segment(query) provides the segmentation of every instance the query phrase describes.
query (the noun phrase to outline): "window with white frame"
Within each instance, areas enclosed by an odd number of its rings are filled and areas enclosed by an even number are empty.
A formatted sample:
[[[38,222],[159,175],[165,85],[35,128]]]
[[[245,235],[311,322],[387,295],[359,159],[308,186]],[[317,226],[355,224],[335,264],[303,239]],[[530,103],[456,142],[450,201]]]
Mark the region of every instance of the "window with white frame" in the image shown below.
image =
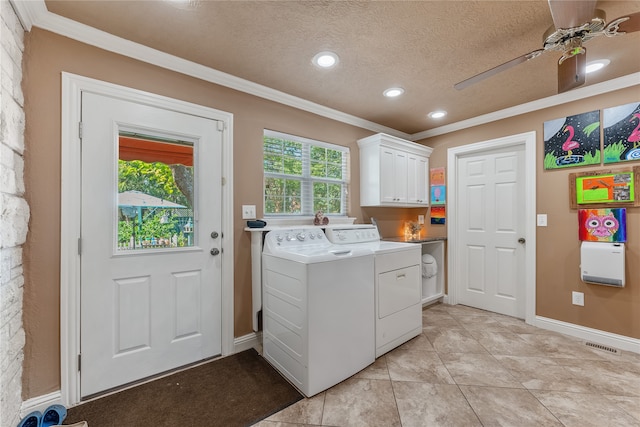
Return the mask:
[[[349,148],[264,129],[263,145],[264,195],[264,216],[313,216],[317,211],[321,211],[326,215],[347,215],[348,173]]]

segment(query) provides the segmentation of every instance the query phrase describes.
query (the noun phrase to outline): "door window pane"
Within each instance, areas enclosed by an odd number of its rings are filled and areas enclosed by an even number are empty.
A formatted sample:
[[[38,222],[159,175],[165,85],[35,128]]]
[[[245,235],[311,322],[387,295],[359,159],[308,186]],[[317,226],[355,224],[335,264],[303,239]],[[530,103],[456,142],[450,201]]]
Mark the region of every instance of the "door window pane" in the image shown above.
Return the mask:
[[[119,137],[117,231],[117,252],[149,249],[189,247],[194,245],[194,219],[193,209],[194,189],[193,144],[176,140],[168,140],[142,135],[121,132]]]

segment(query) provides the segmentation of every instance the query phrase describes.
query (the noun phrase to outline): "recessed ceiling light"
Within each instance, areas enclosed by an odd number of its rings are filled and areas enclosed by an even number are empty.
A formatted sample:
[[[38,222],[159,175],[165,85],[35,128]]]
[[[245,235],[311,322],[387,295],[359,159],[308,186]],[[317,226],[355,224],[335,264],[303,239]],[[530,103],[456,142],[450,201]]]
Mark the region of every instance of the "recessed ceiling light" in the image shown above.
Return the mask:
[[[339,59],[337,54],[328,51],[324,51],[319,53],[314,56],[312,62],[316,65],[322,68],[329,68],[333,67],[338,63]]]
[[[428,114],[429,117],[433,119],[438,119],[443,117],[447,115],[447,113],[446,111],[438,110],[439,111],[434,111]]]
[[[395,88],[390,88],[385,90],[383,93],[384,96],[387,97],[393,98],[401,95],[404,93],[404,89],[399,87],[393,87]]]
[[[602,60],[598,60],[590,61],[586,66],[586,73],[591,73],[599,70],[609,65],[610,61],[611,60],[605,59],[600,59]]]

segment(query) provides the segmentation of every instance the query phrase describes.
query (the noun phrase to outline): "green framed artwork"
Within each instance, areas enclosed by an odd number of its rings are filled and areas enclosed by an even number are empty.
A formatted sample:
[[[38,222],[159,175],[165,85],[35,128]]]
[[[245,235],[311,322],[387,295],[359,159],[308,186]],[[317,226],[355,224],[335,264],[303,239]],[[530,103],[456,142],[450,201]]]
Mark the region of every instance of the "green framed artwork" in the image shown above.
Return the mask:
[[[634,167],[633,169],[629,169],[617,171],[605,170],[607,171],[588,172],[577,174],[570,174],[571,209],[584,206],[596,207],[595,206],[605,207],[622,206],[640,206],[638,191],[640,176],[640,167]]]
[[[615,107],[609,108],[603,110],[603,127],[604,131],[603,150],[603,159],[604,163],[611,163],[640,160],[640,102],[635,102]]]
[[[588,112],[544,122],[544,169],[554,169],[595,164],[601,164],[600,137],[600,110]]]

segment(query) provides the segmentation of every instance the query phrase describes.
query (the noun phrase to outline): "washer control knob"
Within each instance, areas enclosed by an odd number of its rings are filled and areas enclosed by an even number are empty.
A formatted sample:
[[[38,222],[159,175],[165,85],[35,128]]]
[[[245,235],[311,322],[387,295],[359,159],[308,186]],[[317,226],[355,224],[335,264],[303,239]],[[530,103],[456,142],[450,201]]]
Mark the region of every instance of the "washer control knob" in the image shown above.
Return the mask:
[[[282,242],[283,240],[283,236],[279,234],[277,236],[276,234],[276,239],[278,242]]]
[[[296,236],[296,238],[300,241],[305,241],[306,237],[306,236],[303,232],[299,232]]]

